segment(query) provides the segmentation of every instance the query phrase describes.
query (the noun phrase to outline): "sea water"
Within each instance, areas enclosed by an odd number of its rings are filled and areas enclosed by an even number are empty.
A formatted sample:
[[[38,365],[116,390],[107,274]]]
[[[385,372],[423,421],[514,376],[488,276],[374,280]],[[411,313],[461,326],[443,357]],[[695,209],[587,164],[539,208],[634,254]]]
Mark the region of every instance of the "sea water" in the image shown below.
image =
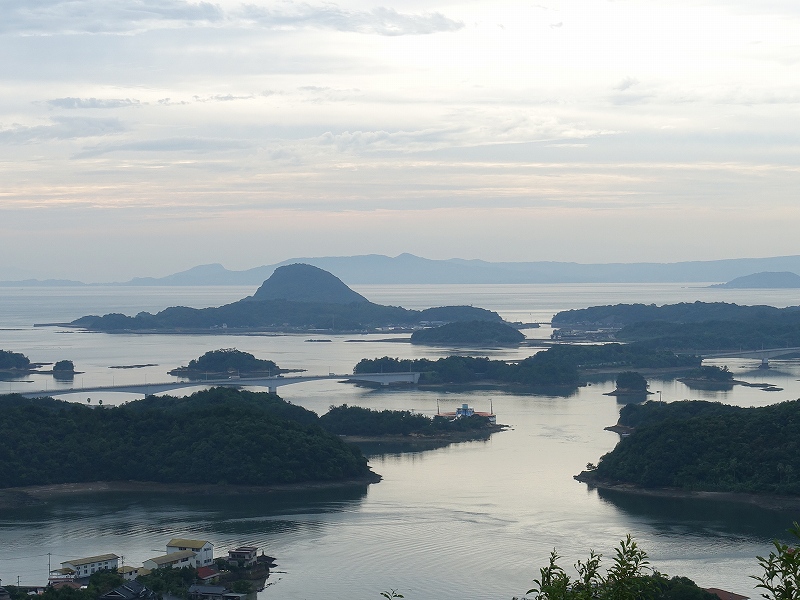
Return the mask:
[[[602,428],[616,422],[621,404],[605,393],[614,387],[611,377],[598,379],[566,396],[527,395],[489,389],[455,393],[406,389],[372,390],[328,380],[279,388],[282,397],[320,413],[342,403],[377,408],[407,409],[429,414],[467,403],[481,411],[493,406],[499,421],[511,427],[486,441],[462,443],[420,452],[386,446],[370,456],[370,465],[384,480],[367,488],[224,498],[153,494],[114,494],[58,498],[43,506],[0,512],[0,578],[5,583],[44,584],[48,568],[72,558],[114,552],[134,567],[164,551],[167,540],[177,536],[210,539],[218,556],[239,545],[256,545],[279,561],[259,599],[378,598],[381,591],[395,588],[410,600],[506,598],[525,593],[555,547],[568,567],[593,549],[610,557],[614,545],[629,532],[648,553],[654,567],[665,573],[687,575],[703,586],[716,586],[754,597],[752,575],[759,573],[755,556],[769,552],[771,539],[785,536],[785,530],[798,515],[727,502],[627,496],[589,489],[571,477],[614,447],[619,437]],[[390,335],[155,335],[86,333],[57,327],[33,327],[34,323],[69,321],[85,314],[153,312],[172,305],[215,306],[253,293],[252,288],[153,288],[91,287],[83,288],[0,288],[0,348],[22,352],[37,363],[70,358],[80,372],[72,385],[94,386],[171,380],[167,371],[213,349],[234,347],[311,374],[346,373],[363,357],[439,358],[455,352],[506,359],[527,357],[535,348],[502,349],[428,348],[384,340]],[[795,291],[710,289],[695,285],[356,286],[357,290],[375,302],[418,308],[446,304],[470,304],[496,310],[508,320],[547,323],[557,310],[623,302],[665,303],[700,300],[788,306],[800,304]],[[776,393],[738,386],[727,392],[697,392],[672,379],[650,379],[650,390],[660,390],[663,400],[708,399],[744,406],[759,406],[800,397],[800,361],[774,361],[770,371],[757,370],[758,360],[715,361],[729,366],[741,380],[772,383],[785,389]],[[0,383],[0,393],[62,387],[48,375],[37,375]],[[93,393],[88,401],[115,404],[136,398],[133,394]],[[547,325],[524,331],[530,337],[549,337],[550,329]],[[86,394],[74,393],[64,398],[86,403]],[[326,343],[307,343],[308,338],[332,340]]]

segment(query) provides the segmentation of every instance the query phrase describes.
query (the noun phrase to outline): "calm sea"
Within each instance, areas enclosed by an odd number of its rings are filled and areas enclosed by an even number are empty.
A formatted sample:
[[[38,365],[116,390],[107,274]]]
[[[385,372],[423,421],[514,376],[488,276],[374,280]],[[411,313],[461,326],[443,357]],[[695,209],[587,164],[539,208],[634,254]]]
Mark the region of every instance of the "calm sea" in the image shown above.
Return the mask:
[[[410,409],[430,414],[466,402],[480,410],[493,406],[499,421],[512,427],[488,440],[414,452],[398,447],[373,449],[369,464],[385,479],[367,489],[227,498],[134,494],[61,499],[37,508],[0,513],[0,577],[4,583],[41,584],[46,580],[48,565],[78,557],[114,552],[132,566],[163,551],[170,536],[211,539],[219,555],[238,545],[256,545],[277,558],[279,566],[259,600],[320,598],[377,599],[380,592],[394,587],[409,600],[508,598],[525,592],[554,547],[568,567],[592,548],[609,556],[618,540],[630,532],[650,555],[652,564],[664,573],[688,575],[704,586],[716,586],[755,597],[749,575],[758,573],[755,556],[769,551],[770,542],[800,516],[729,503],[628,497],[589,490],[571,477],[614,447],[619,437],[602,429],[616,421],[620,405],[605,393],[613,382],[599,380],[567,397],[511,394],[489,389],[455,394],[414,390],[372,391],[330,381],[282,387],[281,396],[320,413],[341,402],[376,408]],[[109,335],[31,326],[35,323],[67,321],[89,313],[156,311],[171,305],[213,306],[252,294],[253,288],[90,288],[0,288],[0,348],[22,352],[38,363],[71,358],[80,372],[74,384],[85,386],[168,381],[167,371],[211,349],[234,347],[310,373],[349,372],[363,356],[437,357],[460,352],[503,358],[524,358],[531,350],[429,349],[382,341],[380,336],[322,335],[331,343],[308,343],[309,336]],[[375,302],[418,308],[446,304],[469,304],[494,309],[509,320],[547,322],[558,310],[618,302],[666,303],[701,300],[784,306],[800,304],[797,291],[709,289],[694,285],[359,286],[355,289]],[[757,360],[727,360],[739,379],[771,382],[785,389],[780,393],[737,387],[731,392],[695,392],[675,381],[650,380],[665,400],[706,398],[749,407],[800,398],[800,361],[776,361],[768,372],[757,370]],[[0,392],[58,388],[50,376],[39,375],[0,383]],[[92,402],[117,403],[134,398],[128,394],[92,394]],[[526,330],[528,337],[549,337],[549,327]],[[85,393],[66,397],[84,403]],[[126,369],[109,367],[153,365]]]

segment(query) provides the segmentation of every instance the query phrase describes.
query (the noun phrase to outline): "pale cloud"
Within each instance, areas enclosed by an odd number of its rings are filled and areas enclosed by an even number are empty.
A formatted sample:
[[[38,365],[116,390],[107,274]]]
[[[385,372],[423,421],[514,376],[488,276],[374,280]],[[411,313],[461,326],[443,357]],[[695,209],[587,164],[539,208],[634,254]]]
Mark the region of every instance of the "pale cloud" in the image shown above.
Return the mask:
[[[125,128],[119,120],[114,118],[73,117],[53,116],[47,124],[31,125],[16,125],[0,130],[0,143],[21,144],[39,143],[56,140],[67,140],[94,137],[113,135],[123,132]]]
[[[392,8],[378,7],[368,11],[352,10],[345,10],[334,4],[314,5],[303,3],[283,3],[280,9],[245,4],[238,12],[238,16],[261,27],[274,28],[299,28],[306,27],[330,29],[338,31],[376,34],[385,36],[418,35],[456,31],[464,27],[464,23],[449,18],[438,12],[428,12],[419,14],[401,13]]]
[[[123,99],[114,99],[82,98],[66,97],[47,100],[47,104],[54,107],[70,109],[119,108],[140,105],[139,100],[127,98]]]
[[[456,31],[463,27],[463,23],[449,18],[438,12],[404,13],[388,7],[377,7],[370,10],[348,10],[331,3],[315,5],[301,2],[284,2],[268,5],[242,4],[228,10],[209,2],[191,2],[184,0],[5,0],[3,19],[0,23],[0,33],[37,35],[74,34],[125,34],[155,29],[198,26],[252,26],[268,29],[324,29],[389,36],[418,35]]]
[[[116,267],[133,260],[129,242],[144,239],[168,262],[177,224],[191,223],[179,239],[187,261],[207,251],[206,262],[223,260],[204,244],[210,233],[249,244],[246,252],[233,243],[224,248],[237,263],[280,261],[289,254],[322,254],[407,251],[434,256],[439,218],[448,218],[447,250],[486,258],[603,260],[622,256],[653,231],[660,233],[659,243],[646,246],[653,258],[678,259],[701,245],[673,240],[658,220],[669,209],[704,233],[705,256],[741,245],[741,253],[779,254],[793,239],[770,231],[788,232],[800,177],[796,168],[800,134],[796,113],[800,99],[800,3],[747,0],[561,0],[534,5],[508,0],[451,3],[373,0],[299,1],[229,0],[5,0],[0,14],[0,67],[0,177],[2,181],[0,256],[48,264],[47,249],[27,249],[23,257],[5,234],[33,226],[49,231],[50,248],[103,234]],[[763,232],[731,239],[734,220],[764,222]],[[599,212],[626,226],[593,233]],[[391,209],[408,230],[370,216]],[[268,221],[272,231],[291,231],[284,238],[254,235]],[[86,249],[82,269],[103,258]],[[410,228],[427,220],[438,225],[419,230]],[[165,222],[163,231],[140,225]]]
[[[75,159],[90,158],[113,153],[158,153],[165,152],[172,153],[176,152],[198,154],[223,152],[231,150],[242,150],[252,146],[250,142],[225,139],[214,139],[187,137],[185,138],[173,138],[126,142],[98,145],[86,148],[74,156]]]

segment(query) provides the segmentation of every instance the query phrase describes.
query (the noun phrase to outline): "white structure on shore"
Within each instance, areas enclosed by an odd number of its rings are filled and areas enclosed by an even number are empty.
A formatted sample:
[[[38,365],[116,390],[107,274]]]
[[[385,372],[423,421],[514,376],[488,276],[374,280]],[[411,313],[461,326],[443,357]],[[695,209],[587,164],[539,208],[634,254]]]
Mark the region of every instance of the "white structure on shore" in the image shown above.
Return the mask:
[[[206,540],[199,540],[179,538],[174,538],[168,542],[166,547],[168,555],[179,552],[190,551],[195,552],[195,564],[191,566],[200,567],[209,566],[213,564],[214,560],[213,551],[213,544]]]
[[[103,569],[112,570],[118,570],[119,558],[116,554],[105,554],[96,556],[77,559],[66,561],[61,563],[62,570],[71,570],[75,572],[74,578],[85,578],[98,571]]]

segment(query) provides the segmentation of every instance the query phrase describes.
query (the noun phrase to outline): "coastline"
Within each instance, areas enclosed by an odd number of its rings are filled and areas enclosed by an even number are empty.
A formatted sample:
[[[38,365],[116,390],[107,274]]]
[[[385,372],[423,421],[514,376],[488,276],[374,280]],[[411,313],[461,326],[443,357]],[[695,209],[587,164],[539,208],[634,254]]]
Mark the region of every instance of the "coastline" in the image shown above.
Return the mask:
[[[585,483],[591,489],[593,488],[633,495],[668,498],[677,498],[722,501],[748,504],[770,510],[800,510],[800,496],[785,496],[739,492],[726,492],[691,490],[686,490],[678,488],[643,488],[634,484],[619,482],[608,481],[597,478],[592,472],[584,471],[573,477],[578,482]]]
[[[40,485],[0,489],[0,510],[42,505],[52,498],[114,492],[149,493],[165,493],[185,495],[229,496],[267,494],[286,492],[321,490],[363,486],[382,481],[380,474],[370,472],[366,477],[334,481],[312,481],[288,484],[276,484],[263,486],[216,484],[167,483],[132,481],[105,481]]]

